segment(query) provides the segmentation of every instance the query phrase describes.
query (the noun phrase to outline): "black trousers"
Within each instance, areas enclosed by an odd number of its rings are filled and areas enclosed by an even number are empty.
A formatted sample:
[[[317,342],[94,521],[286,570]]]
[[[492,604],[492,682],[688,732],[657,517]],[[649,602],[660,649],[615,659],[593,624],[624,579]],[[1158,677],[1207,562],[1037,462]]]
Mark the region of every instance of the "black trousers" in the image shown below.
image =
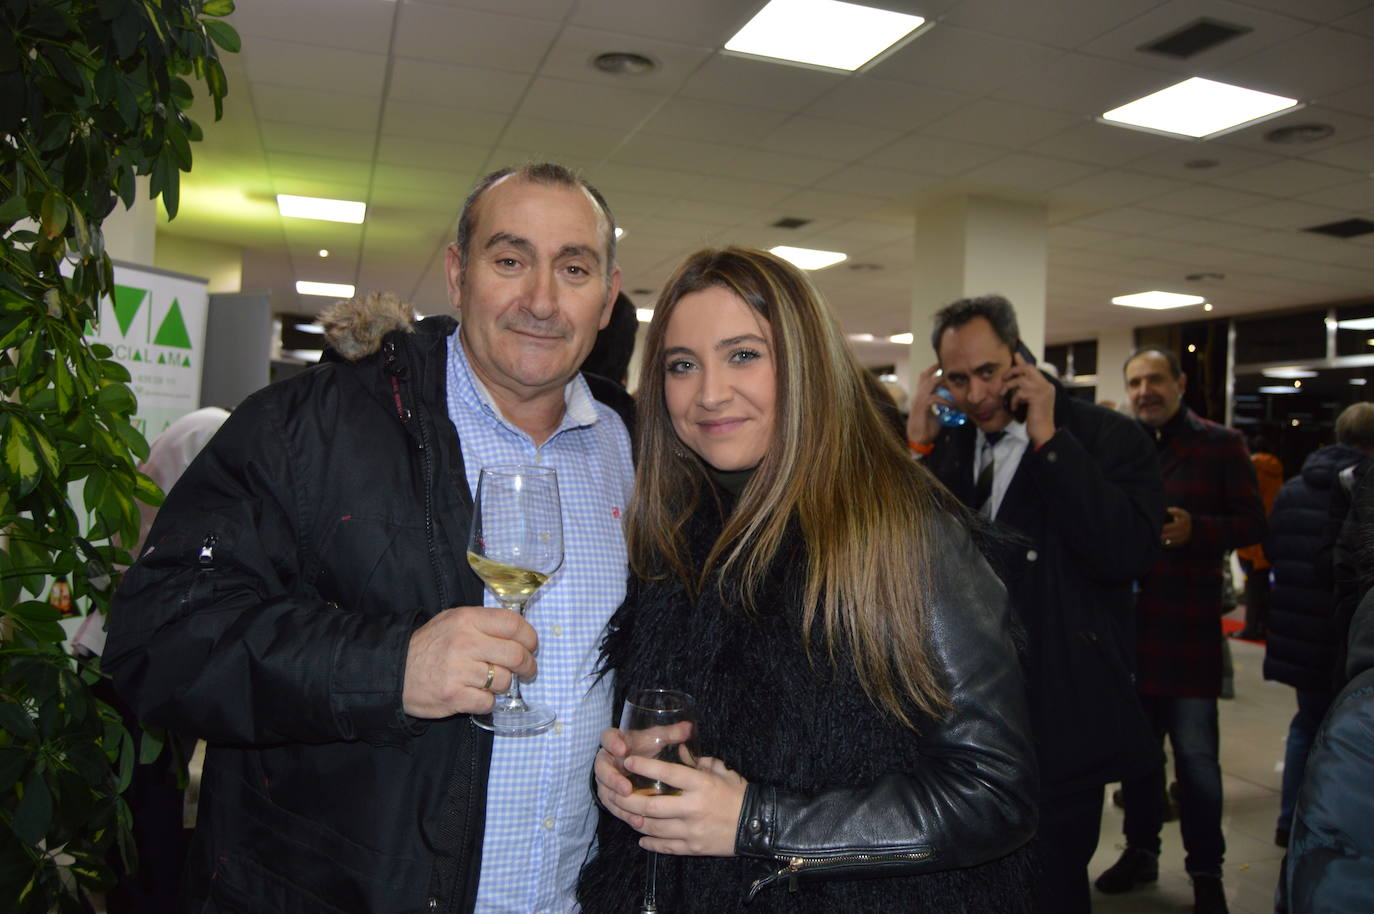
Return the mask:
[[[1100,786],[1041,800],[1038,837],[1042,871],[1039,885],[1037,910],[1042,914],[1090,914],[1092,908],[1088,866],[1098,844],[1103,802],[1103,788]]]

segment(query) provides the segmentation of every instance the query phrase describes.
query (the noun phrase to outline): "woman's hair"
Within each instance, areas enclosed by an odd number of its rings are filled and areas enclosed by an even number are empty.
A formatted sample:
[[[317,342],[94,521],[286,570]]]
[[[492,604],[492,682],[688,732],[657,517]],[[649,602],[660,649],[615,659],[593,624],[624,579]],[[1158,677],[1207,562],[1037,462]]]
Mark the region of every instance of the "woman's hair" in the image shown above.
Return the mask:
[[[947,692],[937,678],[927,647],[934,517],[952,501],[928,472],[911,458],[878,409],[870,383],[828,307],[801,272],[783,260],[758,250],[731,247],[698,251],[677,269],[660,295],[646,337],[639,386],[636,496],[628,513],[627,532],[631,568],[643,578],[678,577],[691,593],[699,593],[713,573],[720,588],[739,592],[750,609],[794,521],[807,550],[802,627],[808,653],[818,625],[833,665],[847,644],[860,682],[874,702],[914,729],[913,711],[936,716],[948,708]],[[664,401],[665,329],[677,304],[685,295],[715,287],[733,292],[770,325],[777,388],[773,439],[701,568],[694,566],[682,528],[706,498],[716,498],[705,464],[679,441]]]

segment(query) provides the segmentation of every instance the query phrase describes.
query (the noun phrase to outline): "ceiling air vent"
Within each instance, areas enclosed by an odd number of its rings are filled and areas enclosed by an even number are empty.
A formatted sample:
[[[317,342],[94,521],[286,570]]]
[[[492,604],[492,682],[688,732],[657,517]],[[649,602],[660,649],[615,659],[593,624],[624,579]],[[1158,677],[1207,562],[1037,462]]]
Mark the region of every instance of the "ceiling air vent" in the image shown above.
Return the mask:
[[[796,229],[809,224],[812,220],[804,218],[794,217],[783,217],[772,223],[772,227],[788,229]]]
[[[1322,234],[1339,238],[1352,238],[1374,233],[1374,221],[1362,218],[1352,218],[1350,219],[1309,227],[1305,231]]]
[[[1138,50],[1160,54],[1178,59],[1186,59],[1213,48],[1227,41],[1252,31],[1250,27],[1231,24],[1204,17],[1180,29],[1153,42],[1141,46]]]

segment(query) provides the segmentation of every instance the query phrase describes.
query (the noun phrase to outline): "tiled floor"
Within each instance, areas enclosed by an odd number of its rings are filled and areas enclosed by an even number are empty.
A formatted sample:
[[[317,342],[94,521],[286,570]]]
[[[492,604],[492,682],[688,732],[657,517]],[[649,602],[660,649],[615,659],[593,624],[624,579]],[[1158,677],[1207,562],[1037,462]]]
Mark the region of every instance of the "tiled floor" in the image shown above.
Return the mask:
[[[1224,804],[1223,828],[1227,844],[1223,878],[1231,914],[1272,914],[1274,889],[1284,851],[1273,843],[1278,807],[1283,754],[1288,725],[1296,709],[1294,691],[1289,687],[1261,679],[1264,646],[1232,639],[1236,698],[1219,702]],[[1183,868],[1183,852],[1177,822],[1165,823],[1158,884],[1113,897],[1093,891],[1094,914],[1186,914],[1192,910],[1192,887]],[[1102,836],[1089,873],[1094,878],[1115,861],[1124,845],[1121,810],[1104,802]]]

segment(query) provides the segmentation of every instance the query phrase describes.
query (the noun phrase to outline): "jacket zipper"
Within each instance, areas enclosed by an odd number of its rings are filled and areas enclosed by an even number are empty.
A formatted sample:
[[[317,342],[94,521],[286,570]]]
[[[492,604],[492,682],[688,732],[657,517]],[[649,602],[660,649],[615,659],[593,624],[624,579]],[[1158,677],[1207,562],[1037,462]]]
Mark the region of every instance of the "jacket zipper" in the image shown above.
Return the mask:
[[[915,853],[883,854],[856,854],[837,857],[806,858],[796,856],[784,858],[788,864],[771,875],[755,881],[751,887],[750,896],[765,886],[781,879],[787,879],[789,892],[797,892],[799,875],[806,869],[818,866],[828,867],[855,864],[867,864],[901,860],[918,861],[930,858],[932,855],[929,851]]]

